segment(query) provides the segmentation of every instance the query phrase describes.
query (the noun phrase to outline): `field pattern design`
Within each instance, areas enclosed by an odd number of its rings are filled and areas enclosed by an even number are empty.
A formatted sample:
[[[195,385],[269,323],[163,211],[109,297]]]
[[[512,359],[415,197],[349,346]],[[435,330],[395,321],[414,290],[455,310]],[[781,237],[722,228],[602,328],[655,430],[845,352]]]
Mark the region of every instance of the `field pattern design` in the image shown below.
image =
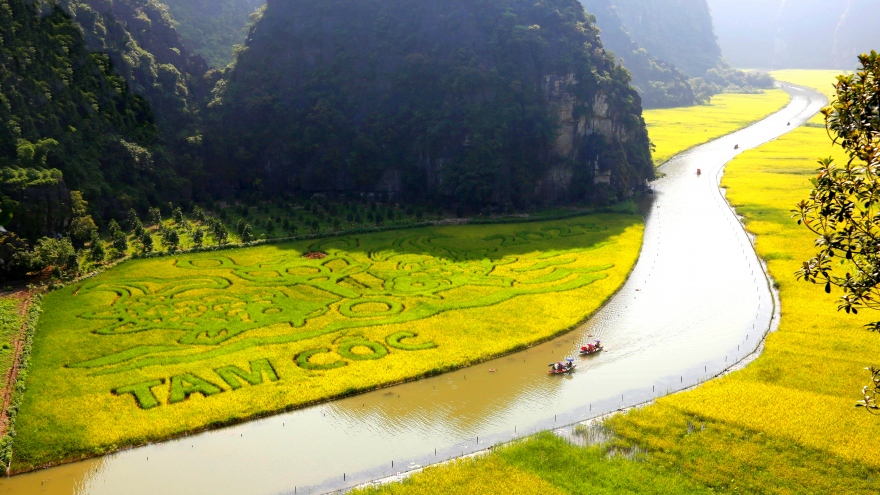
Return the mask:
[[[174,278],[123,279],[85,284],[76,295],[87,295],[102,292],[113,295],[109,306],[83,312],[77,316],[100,326],[91,331],[105,339],[127,334],[152,334],[151,342],[68,364],[69,368],[85,368],[101,375],[145,367],[197,362],[256,347],[292,343],[336,333],[344,333],[365,327],[413,322],[448,311],[491,306],[526,294],[543,294],[573,290],[603,278],[613,265],[578,266],[576,256],[539,251],[542,244],[561,238],[581,236],[604,229],[583,221],[485,237],[463,248],[450,236],[433,233],[404,235],[387,244],[366,248],[359,237],[325,239],[311,244],[307,250],[326,253],[324,259],[307,259],[294,252],[267,262],[247,265],[221,253],[176,259],[174,263],[182,274]],[[431,343],[408,343],[413,334],[386,338],[388,346],[414,350],[434,347]],[[367,344],[374,354],[386,351],[381,344]],[[310,369],[308,355],[297,361]],[[504,255],[512,249],[524,254]]]

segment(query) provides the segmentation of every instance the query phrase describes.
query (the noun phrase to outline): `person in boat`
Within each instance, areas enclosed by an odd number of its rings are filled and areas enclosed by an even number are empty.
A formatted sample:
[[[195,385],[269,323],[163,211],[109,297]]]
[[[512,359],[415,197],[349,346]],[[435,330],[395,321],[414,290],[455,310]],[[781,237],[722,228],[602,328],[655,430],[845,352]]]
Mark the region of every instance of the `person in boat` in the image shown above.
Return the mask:
[[[697,174],[698,176],[701,175],[702,171],[701,173],[701,169],[698,168],[697,170]]]
[[[735,149],[739,149],[739,145],[737,143],[734,148]]]
[[[566,368],[564,368],[564,364],[561,362],[557,362],[554,367],[555,371],[560,372],[558,371],[562,371]]]

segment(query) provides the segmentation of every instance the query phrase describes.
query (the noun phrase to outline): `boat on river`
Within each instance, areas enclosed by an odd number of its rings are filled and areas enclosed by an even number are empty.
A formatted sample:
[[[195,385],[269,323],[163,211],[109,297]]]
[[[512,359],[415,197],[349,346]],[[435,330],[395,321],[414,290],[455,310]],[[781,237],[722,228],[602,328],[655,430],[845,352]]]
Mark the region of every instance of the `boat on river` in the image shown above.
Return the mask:
[[[586,355],[590,355],[595,354],[604,350],[604,348],[599,340],[596,340],[594,343],[583,346],[580,349],[579,354],[583,356]]]
[[[553,375],[560,374],[564,374],[572,372],[575,369],[576,365],[573,358],[566,358],[565,362],[553,363],[549,364],[550,368],[547,373]]]

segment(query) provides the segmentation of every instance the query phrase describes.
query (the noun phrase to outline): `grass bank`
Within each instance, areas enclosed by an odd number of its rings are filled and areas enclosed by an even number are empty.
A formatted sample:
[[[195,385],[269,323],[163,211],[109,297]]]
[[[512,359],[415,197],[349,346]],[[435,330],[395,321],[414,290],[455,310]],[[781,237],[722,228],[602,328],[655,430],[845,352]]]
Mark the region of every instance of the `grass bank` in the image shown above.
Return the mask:
[[[465,366],[547,339],[576,325],[600,306],[622,284],[637,259],[643,235],[642,217],[629,214],[600,214],[561,220],[512,224],[434,227],[373,233],[128,261],[95,277],[46,295],[14,448],[13,470],[20,471],[229,423]]]
[[[612,418],[604,424],[613,435],[611,442],[591,447],[576,447],[545,433],[510,446],[486,458],[469,461],[469,480],[499,479],[512,471],[537,478],[533,493],[571,492],[579,493],[821,493],[876,494],[880,489],[880,463],[875,442],[880,435],[879,418],[854,407],[861,387],[870,380],[863,367],[876,363],[880,336],[863,330],[862,325],[878,314],[847,315],[836,311],[835,294],[827,295],[820,288],[797,281],[793,275],[802,261],[811,258],[814,237],[790,218],[794,203],[807,196],[818,157],[834,156],[843,159],[841,150],[833,148],[823,128],[802,127],[760,148],[743,153],[727,167],[723,185],[728,188],[728,199],[745,218],[747,228],[757,235],[757,249],[779,286],[782,318],[779,330],[768,337],[763,355],[748,367],[691,391],[660,399],[653,405]],[[426,493],[419,486],[423,479],[443,479],[448,468],[439,466],[400,484],[365,491],[369,493]],[[789,82],[825,89],[828,74],[805,74]],[[491,493],[463,480],[455,493]]]
[[[760,120],[784,107],[790,100],[789,95],[781,90],[769,90],[759,94],[733,94],[725,93],[714,96],[709,104],[691,107],[664,109],[651,109],[643,112],[650,138],[656,147],[653,155],[656,166],[661,165],[678,153],[738,130]]]

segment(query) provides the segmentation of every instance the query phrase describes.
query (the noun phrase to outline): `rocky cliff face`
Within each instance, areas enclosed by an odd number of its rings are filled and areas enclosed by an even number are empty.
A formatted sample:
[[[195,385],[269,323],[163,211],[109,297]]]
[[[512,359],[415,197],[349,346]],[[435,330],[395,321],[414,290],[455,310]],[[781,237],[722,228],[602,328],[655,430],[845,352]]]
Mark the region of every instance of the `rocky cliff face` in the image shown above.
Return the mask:
[[[232,179],[219,187],[282,187],[312,191],[388,191],[402,198],[431,197],[443,202],[478,207],[587,200],[600,196],[622,197],[654,174],[639,97],[629,84],[629,75],[604,52],[598,33],[576,0],[550,0],[536,4],[522,0],[501,0],[496,2],[381,0],[270,0],[261,20],[251,29],[246,46],[212,102],[214,129],[205,135],[209,148],[221,151],[209,161],[218,165],[217,175]],[[609,184],[595,184],[596,166],[601,170],[617,170]]]

